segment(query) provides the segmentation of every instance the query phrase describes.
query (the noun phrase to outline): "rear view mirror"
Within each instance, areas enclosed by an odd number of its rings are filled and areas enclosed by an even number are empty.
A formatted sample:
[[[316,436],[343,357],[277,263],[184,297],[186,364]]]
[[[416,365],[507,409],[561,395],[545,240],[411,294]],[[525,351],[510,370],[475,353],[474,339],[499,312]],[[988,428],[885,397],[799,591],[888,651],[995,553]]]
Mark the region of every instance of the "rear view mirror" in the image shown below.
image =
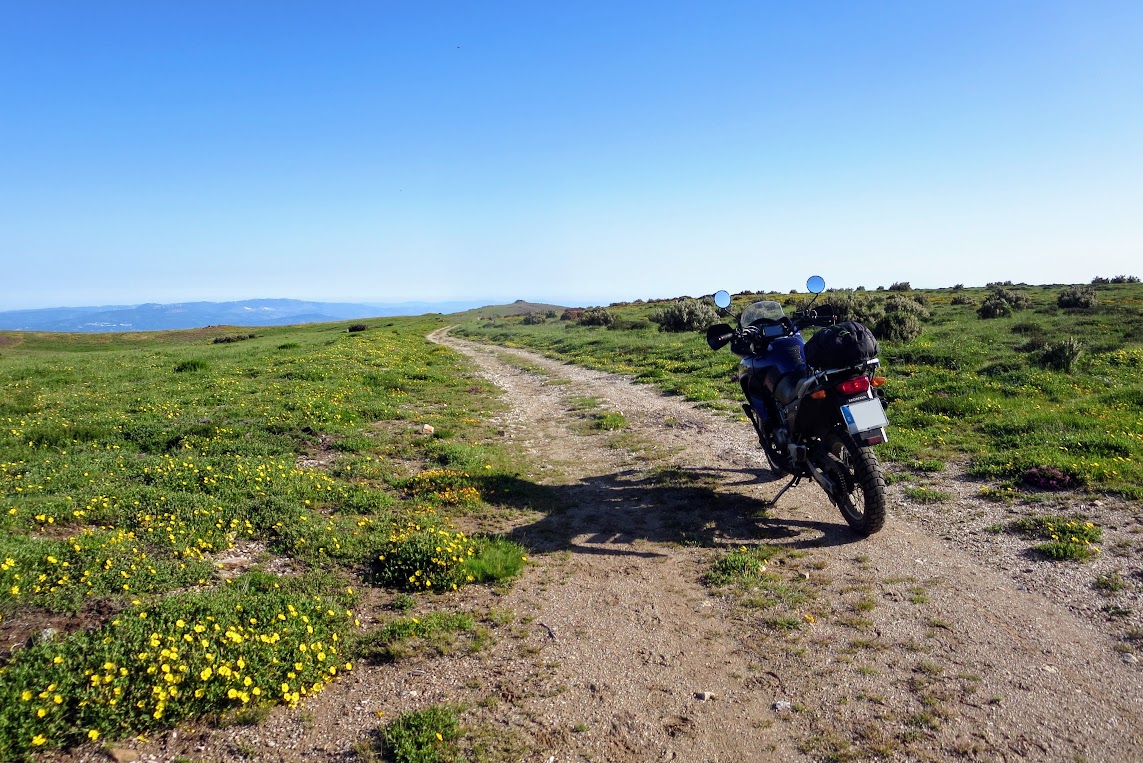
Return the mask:
[[[819,294],[825,291],[825,280],[821,277],[816,275],[811,277],[807,280],[806,287],[809,292],[815,294]]]
[[[732,302],[731,295],[726,290],[721,290],[716,292],[713,296],[714,301],[717,307],[721,309],[725,309],[729,308]]]

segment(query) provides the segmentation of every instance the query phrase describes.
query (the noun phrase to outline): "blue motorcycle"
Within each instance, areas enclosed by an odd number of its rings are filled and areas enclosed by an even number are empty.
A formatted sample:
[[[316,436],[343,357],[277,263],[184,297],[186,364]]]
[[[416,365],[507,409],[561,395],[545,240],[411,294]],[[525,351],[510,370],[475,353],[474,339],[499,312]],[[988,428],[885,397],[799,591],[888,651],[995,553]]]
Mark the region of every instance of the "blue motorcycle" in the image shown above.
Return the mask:
[[[867,536],[883,528],[886,512],[885,477],[871,446],[886,442],[888,425],[882,387],[886,380],[877,374],[879,365],[877,341],[865,326],[849,321],[838,323],[828,307],[813,308],[826,283],[816,275],[807,281],[807,289],[815,295],[808,305],[788,317],[780,303],[768,299],[747,306],[738,317],[737,329],[722,323],[707,329],[707,342],[713,351],[730,343],[732,352],[742,357],[737,374],[746,401],[742,408],[752,423],[774,474],[792,474],[792,479],[770,503],[775,504],[784,493],[808,476],[819,485],[855,531]],[[731,295],[722,290],[714,295],[716,305],[725,312],[731,305]],[[819,329],[807,343],[800,332],[811,326]]]

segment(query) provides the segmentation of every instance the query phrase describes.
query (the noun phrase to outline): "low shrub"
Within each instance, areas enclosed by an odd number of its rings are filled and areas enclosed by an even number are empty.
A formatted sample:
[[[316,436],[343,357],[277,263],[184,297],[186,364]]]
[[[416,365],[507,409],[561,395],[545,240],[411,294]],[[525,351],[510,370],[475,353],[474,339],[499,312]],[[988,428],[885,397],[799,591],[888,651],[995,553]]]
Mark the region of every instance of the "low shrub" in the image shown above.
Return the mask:
[[[1095,290],[1089,286],[1072,286],[1059,293],[1057,300],[1058,307],[1063,308],[1082,308],[1087,309],[1095,307],[1097,300]]]
[[[922,334],[921,321],[928,318],[930,314],[928,309],[915,300],[899,295],[892,295],[884,302],[885,314],[871,328],[876,337],[881,340],[898,341],[909,341]]]
[[[1083,350],[1082,342],[1073,337],[1069,337],[1058,342],[1047,344],[1038,359],[1039,365],[1046,369],[1071,373]]]
[[[540,325],[546,322],[546,317],[543,313],[537,312],[530,312],[523,317],[522,322],[525,325]]]
[[[885,314],[885,299],[846,292],[836,292],[828,295],[824,301],[826,305],[830,307],[839,322],[852,320],[873,327]]]
[[[583,311],[577,322],[579,325],[588,326],[608,326],[614,322],[614,316],[607,308],[593,307]]]
[[[1037,466],[1027,470],[1021,475],[1020,480],[1023,484],[1038,490],[1067,490],[1077,486],[1077,481],[1070,475],[1054,467],[1045,467]]]
[[[1029,321],[1024,321],[1013,324],[1010,328],[1010,331],[1015,334],[1030,335],[1036,335],[1044,333],[1044,329],[1040,324]]]
[[[719,315],[716,309],[708,303],[690,298],[686,298],[672,303],[655,312],[650,316],[650,320],[658,324],[661,331],[675,332],[698,331],[704,330],[719,321]]]
[[[654,324],[647,318],[632,319],[620,318],[616,318],[613,323],[607,326],[608,330],[639,330],[651,328]]]
[[[888,289],[890,291],[911,291],[912,289],[910,282],[906,281],[901,282],[896,282],[889,286]]]
[[[958,294],[952,298],[951,303],[953,305],[968,305],[975,304],[975,300],[971,296],[963,294]]]
[[[178,363],[174,368],[174,372],[179,373],[202,371],[208,369],[208,364],[204,361],[200,359],[190,359]]]
[[[980,318],[987,319],[1006,317],[1016,311],[1026,309],[1030,304],[1030,300],[1027,295],[1022,292],[1010,290],[1001,286],[997,286],[990,295],[986,297],[977,311]]]
[[[351,333],[362,332],[367,330],[368,326],[363,323],[355,323],[348,326],[347,331]]]

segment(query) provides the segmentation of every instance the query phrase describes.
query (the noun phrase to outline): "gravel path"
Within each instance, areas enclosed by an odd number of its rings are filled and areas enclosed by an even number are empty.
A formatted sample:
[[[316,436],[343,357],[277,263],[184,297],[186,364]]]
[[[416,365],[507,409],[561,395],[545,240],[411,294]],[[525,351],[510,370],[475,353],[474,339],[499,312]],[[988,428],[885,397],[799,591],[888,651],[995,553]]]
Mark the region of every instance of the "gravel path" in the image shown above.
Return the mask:
[[[1143,671],[1115,647],[1117,634],[1082,603],[1078,584],[1062,579],[1039,591],[1007,546],[990,546],[979,530],[1003,509],[977,502],[966,482],[957,505],[919,510],[894,497],[885,530],[869,539],[857,539],[815,485],[802,484],[769,511],[765,504],[785,483],[771,480],[749,427],[611,375],[570,366],[526,352],[471,344],[440,331],[429,337],[469,356],[504,392],[507,408],[497,423],[505,441],[525,454],[557,507],[517,513],[507,531],[535,552],[524,576],[509,592],[475,591],[434,600],[433,606],[498,612],[491,646],[479,651],[362,668],[294,711],[279,708],[259,726],[181,732],[116,750],[126,759],[337,761],[361,759],[355,748],[395,714],[432,704],[460,702],[488,760],[565,761],[957,760],[1143,761]],[[726,549],[766,542],[791,552],[773,564],[789,606],[765,606],[770,590],[723,596],[702,585],[702,575]],[[628,426],[610,433],[591,428],[592,412],[620,411]],[[972,521],[972,533],[948,516],[955,511]]]

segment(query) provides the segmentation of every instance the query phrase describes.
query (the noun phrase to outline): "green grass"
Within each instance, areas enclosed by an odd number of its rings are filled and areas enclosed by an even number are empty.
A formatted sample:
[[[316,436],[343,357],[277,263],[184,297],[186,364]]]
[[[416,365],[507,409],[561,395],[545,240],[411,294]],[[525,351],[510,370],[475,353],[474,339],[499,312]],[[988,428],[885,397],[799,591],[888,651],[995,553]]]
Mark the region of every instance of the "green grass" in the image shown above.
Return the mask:
[[[924,486],[919,486],[913,487],[905,487],[903,491],[906,497],[915,502],[925,504],[943,503],[949,501],[952,497],[950,493],[931,488]]]
[[[386,726],[381,735],[382,753],[386,759],[395,763],[450,763],[459,759],[460,751],[457,742],[461,733],[456,708],[444,706],[434,706],[421,710],[403,713]]]
[[[766,544],[753,547],[743,547],[726,553],[715,561],[703,579],[710,586],[732,586],[743,587],[755,584],[765,577],[767,569],[767,562],[782,550],[778,547]]]
[[[610,411],[596,415],[594,423],[594,427],[601,430],[611,431],[624,429],[628,427],[628,422],[624,415],[618,411]]]
[[[1096,544],[1102,540],[1102,530],[1093,523],[1080,516],[1069,517],[1054,515],[1043,515],[1033,514],[1013,521],[1009,525],[1010,530],[1044,542],[1035,546],[1034,550],[1046,558],[1056,561],[1088,561],[1100,553],[1100,549]]]
[[[353,614],[358,590],[371,585],[423,595],[477,583],[500,585],[521,573],[526,550],[508,540],[459,533],[450,520],[459,515],[493,516],[528,486],[518,478],[514,456],[497,449],[488,416],[499,406],[491,387],[458,355],[423,339],[441,318],[401,318],[365,332],[347,332],[345,323],[269,329],[241,342],[225,341],[225,329],[145,334],[67,335],[6,333],[0,360],[0,615],[10,639],[31,642],[0,669],[0,759],[23,759],[37,750],[67,748],[94,738],[111,741],[197,719],[257,719],[273,704],[293,704],[336,680],[366,647]],[[58,613],[76,624],[41,643],[35,638]]]
[[[458,636],[469,636],[471,645],[480,646],[484,641],[479,636],[478,626],[472,616],[461,613],[435,612],[419,617],[398,618],[360,637],[355,644],[355,653],[362,659],[376,663],[391,662],[417,655],[450,653],[458,647]]]
[[[722,589],[734,596],[742,606],[761,609],[780,608],[792,611],[815,598],[816,593],[809,583],[803,579],[790,579],[769,569],[768,562],[779,554],[789,557],[790,553],[778,547],[765,544],[753,547],[744,547],[726,552],[714,561],[704,577],[704,583],[716,589]],[[798,628],[803,623],[795,617]],[[775,622],[784,620],[780,616]]]
[[[922,472],[941,470],[949,459],[968,460],[970,475],[1005,482],[1027,492],[1045,489],[1036,479],[1024,480],[1032,470],[1054,469],[1067,476],[1067,488],[1115,494],[1134,500],[1143,499],[1143,351],[1143,284],[1097,285],[1097,307],[1083,310],[1060,309],[1056,300],[1064,285],[1009,287],[1027,294],[1029,306],[1005,318],[981,320],[975,310],[990,290],[982,288],[921,290],[910,292],[927,300],[930,317],[924,321],[922,335],[910,342],[882,341],[881,358],[888,382],[890,442],[877,448],[879,455]],[[534,349],[555,358],[627,375],[671,393],[733,412],[741,393],[729,376],[737,360],[727,351],[711,352],[700,334],[659,332],[654,329],[615,330],[556,321],[528,327],[517,318],[467,322],[459,330],[470,338]],[[1084,349],[1069,373],[1041,362],[1045,346],[1074,336]],[[634,326],[664,304],[654,301],[610,306],[619,324]],[[789,294],[736,295],[735,311],[758,298],[789,300]],[[953,297],[969,298],[970,304],[953,304]]]

